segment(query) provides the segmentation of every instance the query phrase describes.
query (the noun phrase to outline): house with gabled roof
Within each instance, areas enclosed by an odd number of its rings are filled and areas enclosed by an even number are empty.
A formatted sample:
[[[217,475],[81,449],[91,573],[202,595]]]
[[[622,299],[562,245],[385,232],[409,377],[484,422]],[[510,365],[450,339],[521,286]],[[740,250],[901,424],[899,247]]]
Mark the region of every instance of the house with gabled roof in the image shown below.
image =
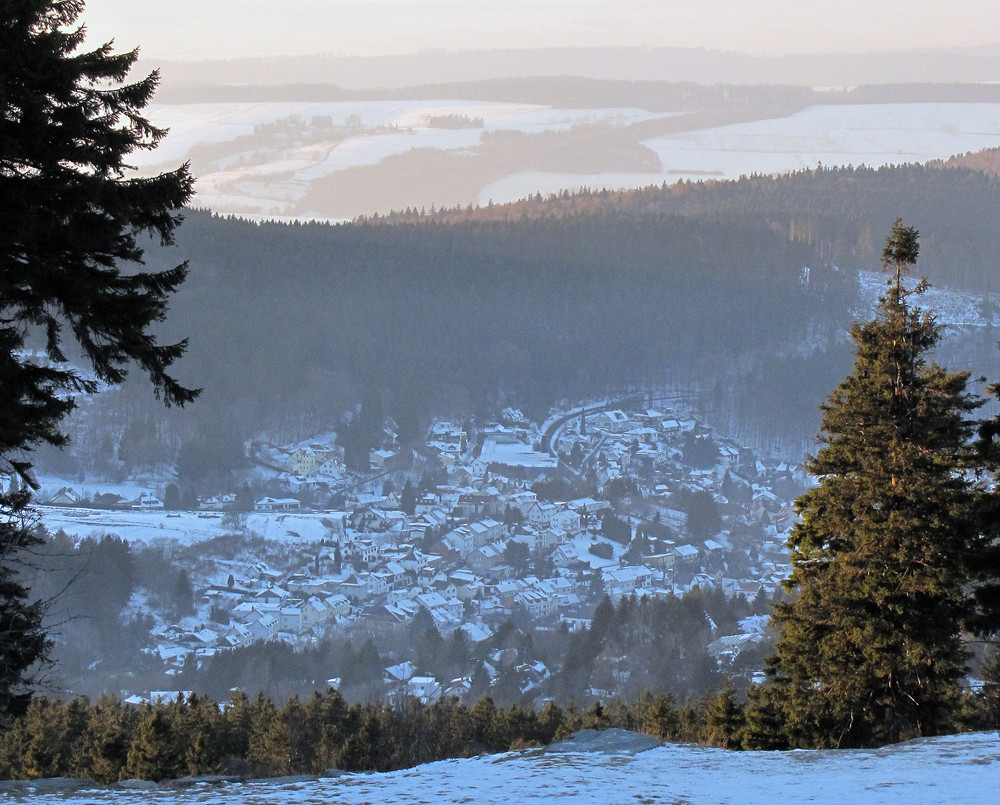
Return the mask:
[[[275,614],[260,612],[255,616],[247,620],[244,624],[251,635],[254,641],[260,640],[267,641],[276,640],[279,630],[279,619]]]
[[[613,592],[627,595],[641,590],[652,585],[654,578],[654,572],[645,566],[637,566],[633,565],[617,568],[610,568],[602,571],[602,578],[605,590],[609,594]]]
[[[62,506],[77,506],[83,498],[83,496],[70,487],[63,487],[47,501],[47,505]]]
[[[478,548],[471,552],[466,559],[468,566],[474,571],[480,573],[485,573],[503,563],[504,559],[504,552],[507,545],[507,541],[498,541]]]
[[[618,409],[602,411],[592,416],[591,420],[597,428],[614,433],[622,433],[628,429],[630,424],[628,417],[624,412]]]

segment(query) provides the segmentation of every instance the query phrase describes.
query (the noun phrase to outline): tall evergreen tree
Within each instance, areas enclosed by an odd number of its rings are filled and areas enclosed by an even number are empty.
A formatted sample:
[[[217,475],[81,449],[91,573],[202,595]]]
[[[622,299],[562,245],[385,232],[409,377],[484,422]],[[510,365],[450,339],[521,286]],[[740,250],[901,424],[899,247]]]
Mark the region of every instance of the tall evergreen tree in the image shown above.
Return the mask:
[[[188,402],[197,395],[169,375],[169,366],[184,353],[185,343],[161,345],[150,329],[164,318],[168,297],[186,277],[186,264],[154,273],[141,270],[145,237],[152,236],[169,245],[180,219],[176,211],[192,196],[192,180],[186,166],[151,178],[126,177],[130,154],[154,148],[165,133],[141,115],[157,86],[156,72],[130,84],[127,78],[138,51],[115,55],[110,43],[86,51],[84,28],[77,24],[84,6],[83,0],[11,0],[0,7],[0,207],[4,215],[0,241],[0,469],[31,479],[24,451],[43,443],[62,445],[67,439],[59,426],[81,393],[96,393],[100,382],[120,384],[133,364],[147,373],[157,393],[168,405]],[[40,634],[41,610],[28,602],[26,590],[16,579],[16,561],[33,538],[19,523],[27,502],[19,495],[0,495],[0,594],[4,599],[0,630],[0,724],[29,679],[31,665],[45,655],[47,643]],[[68,341],[91,370],[86,373],[66,363]],[[43,347],[47,361],[32,359],[29,348]]]
[[[883,266],[893,273],[874,319],[851,329],[856,348],[856,366],[823,406],[822,447],[806,466],[820,482],[795,502],[801,519],[789,538],[793,570],[786,586],[795,597],[776,606],[777,638],[768,687],[756,700],[756,715],[765,714],[772,721],[777,706],[786,739],[792,746],[871,746],[915,736],[938,734],[951,726],[958,679],[964,674],[966,658],[960,635],[974,609],[967,584],[979,537],[974,514],[976,491],[967,471],[973,459],[968,444],[973,426],[967,415],[982,403],[967,391],[967,373],[950,373],[925,358],[939,340],[941,329],[931,314],[911,305],[911,297],[924,291],[926,282],[907,292],[901,277],[917,261],[917,231],[895,222],[885,248]],[[760,730],[751,706],[750,734]]]

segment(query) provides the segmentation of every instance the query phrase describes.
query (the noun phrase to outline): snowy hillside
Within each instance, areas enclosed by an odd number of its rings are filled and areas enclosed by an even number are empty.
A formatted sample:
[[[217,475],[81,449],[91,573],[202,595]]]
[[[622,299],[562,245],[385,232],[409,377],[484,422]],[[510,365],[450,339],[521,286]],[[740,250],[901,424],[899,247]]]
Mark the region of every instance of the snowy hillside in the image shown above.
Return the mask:
[[[920,307],[932,310],[939,323],[954,327],[984,327],[988,325],[997,326],[997,314],[991,314],[988,321],[984,313],[984,302],[981,296],[932,285],[929,289],[913,303]],[[877,272],[863,272],[858,273],[860,297],[858,309],[854,311],[855,317],[863,320],[871,316],[878,303],[878,299],[886,293],[888,274]],[[919,278],[912,276],[905,279],[905,287],[912,288]]]
[[[996,782],[1000,777],[1000,742],[995,734],[973,734],[921,740],[873,751],[734,752],[702,747],[667,745],[640,752],[644,740],[618,731],[609,731],[578,748],[572,744],[471,759],[444,761],[387,774],[352,774],[310,781],[207,784],[162,791],[80,791],[70,795],[33,793],[26,801],[125,805],[133,803],[282,803],[288,805],[335,803],[342,805],[422,803],[586,803],[590,804],[663,803],[770,805],[777,802],[846,804],[891,803],[976,805],[997,802]]]
[[[406,101],[164,104],[150,106],[150,119],[171,131],[154,153],[139,157],[143,169],[174,167],[181,159],[191,159],[197,179],[195,204],[223,213],[282,218],[345,218],[409,207],[499,203],[564,189],[637,187],[681,180],[730,179],[753,173],[771,174],[824,165],[880,165],[924,161],[1000,145],[1000,103],[952,103],[825,105],[809,107],[789,116],[643,138],[628,129],[670,116],[639,109],[562,109],[536,105],[474,101]],[[547,132],[565,134],[574,128],[591,132],[557,145],[496,138],[500,132],[537,136]],[[470,125],[453,128],[439,124],[443,118],[463,119]]]

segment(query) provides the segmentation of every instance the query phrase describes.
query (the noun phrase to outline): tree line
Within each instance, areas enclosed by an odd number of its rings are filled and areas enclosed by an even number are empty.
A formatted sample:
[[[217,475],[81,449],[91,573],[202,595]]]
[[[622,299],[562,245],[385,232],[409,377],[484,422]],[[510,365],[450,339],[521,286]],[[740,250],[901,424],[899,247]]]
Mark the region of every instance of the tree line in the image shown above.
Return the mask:
[[[291,697],[280,707],[262,694],[252,697],[238,690],[221,706],[210,698],[193,694],[167,702],[131,706],[111,697],[62,701],[42,696],[34,698],[26,713],[0,736],[0,779],[67,777],[91,779],[104,785],[130,778],[157,780],[206,775],[223,775],[245,778],[300,774],[321,775],[331,770],[384,772],[434,761],[543,745],[566,738],[581,729],[619,728],[642,732],[664,741],[696,742],[727,748],[761,748],[745,705],[731,687],[725,687],[679,706],[671,695],[643,693],[631,701],[617,699],[580,709],[571,702],[561,707],[551,701],[538,711],[515,704],[501,708],[487,695],[470,707],[451,697],[426,704],[412,697],[395,704],[379,702],[349,704],[334,688],[305,698]],[[1000,703],[995,690],[988,696],[966,696],[958,724],[968,730],[998,726]]]

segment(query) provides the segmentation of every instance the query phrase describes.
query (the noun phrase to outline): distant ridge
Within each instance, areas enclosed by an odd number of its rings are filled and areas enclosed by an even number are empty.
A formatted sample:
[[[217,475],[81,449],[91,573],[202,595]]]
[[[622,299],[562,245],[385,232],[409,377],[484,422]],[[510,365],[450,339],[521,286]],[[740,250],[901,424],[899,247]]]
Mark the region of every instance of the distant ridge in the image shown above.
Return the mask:
[[[1000,176],[1000,148],[991,148],[952,157],[944,163],[946,167],[963,167],[975,170],[980,170],[994,176]]]
[[[604,79],[579,76],[525,76],[414,84],[362,90],[314,80],[307,83],[198,83],[167,85],[157,95],[158,103],[334,102],[388,100],[471,100],[541,104],[560,108],[617,108],[633,106],[653,111],[669,111],[694,108],[719,108],[781,100],[786,106],[790,102],[800,107],[810,104],[959,103],[1000,103],[1000,84],[980,83],[900,83],[864,84],[849,89],[815,90],[788,82],[757,85],[745,83],[708,84],[689,81]]]
[[[766,58],[704,49],[655,48],[569,48],[468,51],[426,51],[413,54],[370,57],[336,56],[331,55],[181,62],[159,61],[148,66],[162,68],[164,92],[174,86],[198,84],[332,84],[349,89],[378,89],[410,85],[452,82],[458,77],[470,81],[526,76],[570,76],[622,80],[685,81],[709,84],[792,84],[817,87],[848,87],[874,83],[982,83],[1000,81],[1000,46],[970,49],[920,50],[863,54],[818,54]]]

